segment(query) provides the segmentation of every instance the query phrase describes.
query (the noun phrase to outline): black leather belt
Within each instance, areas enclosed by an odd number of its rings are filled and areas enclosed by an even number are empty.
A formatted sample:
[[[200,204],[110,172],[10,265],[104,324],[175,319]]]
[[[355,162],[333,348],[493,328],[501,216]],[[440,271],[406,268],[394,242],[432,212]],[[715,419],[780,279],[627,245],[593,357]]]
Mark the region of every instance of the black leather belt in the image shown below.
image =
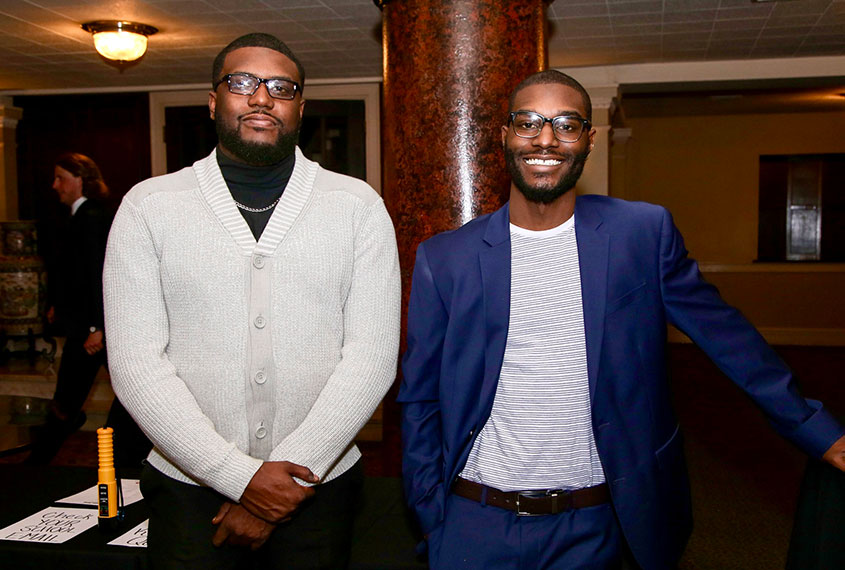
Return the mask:
[[[610,501],[609,486],[605,483],[591,487],[573,490],[554,490],[518,491],[506,492],[458,477],[452,487],[452,492],[457,495],[474,501],[513,511],[522,516],[543,515],[557,514],[565,511],[604,504]]]

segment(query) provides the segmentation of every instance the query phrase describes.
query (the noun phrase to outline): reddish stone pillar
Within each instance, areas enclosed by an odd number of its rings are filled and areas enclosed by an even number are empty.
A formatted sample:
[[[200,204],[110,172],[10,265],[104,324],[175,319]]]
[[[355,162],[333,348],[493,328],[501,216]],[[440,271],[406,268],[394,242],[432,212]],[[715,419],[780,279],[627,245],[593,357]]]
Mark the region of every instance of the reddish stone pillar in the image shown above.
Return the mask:
[[[384,71],[382,160],[385,198],[396,223],[404,272],[410,273],[416,246],[420,241],[443,230],[454,229],[482,213],[491,212],[503,204],[509,185],[502,155],[500,129],[506,120],[508,94],[523,77],[546,67],[545,2],[541,0],[382,0]]]
[[[545,0],[374,0],[383,10],[382,38],[384,75],[382,122],[383,195],[396,227],[403,283],[403,351],[404,347],[405,316],[416,247],[421,241],[441,231],[457,228],[480,214],[492,212],[505,202],[509,185],[501,147],[500,127],[505,123],[510,91],[526,76],[547,66]],[[385,400],[384,419],[386,444],[399,437],[395,389]]]

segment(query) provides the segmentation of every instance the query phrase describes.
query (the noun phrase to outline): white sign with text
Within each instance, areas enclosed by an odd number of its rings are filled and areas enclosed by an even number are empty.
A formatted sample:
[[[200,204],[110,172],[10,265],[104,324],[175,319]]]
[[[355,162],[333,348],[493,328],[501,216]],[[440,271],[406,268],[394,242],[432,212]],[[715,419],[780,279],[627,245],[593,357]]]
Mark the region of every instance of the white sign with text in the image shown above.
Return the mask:
[[[110,545],[137,547],[147,547],[147,532],[148,520],[145,520],[130,531],[124,534],[108,543]]]
[[[0,539],[5,540],[56,544],[65,542],[98,524],[97,510],[91,509],[55,507],[49,507],[1,530],[0,531]]]

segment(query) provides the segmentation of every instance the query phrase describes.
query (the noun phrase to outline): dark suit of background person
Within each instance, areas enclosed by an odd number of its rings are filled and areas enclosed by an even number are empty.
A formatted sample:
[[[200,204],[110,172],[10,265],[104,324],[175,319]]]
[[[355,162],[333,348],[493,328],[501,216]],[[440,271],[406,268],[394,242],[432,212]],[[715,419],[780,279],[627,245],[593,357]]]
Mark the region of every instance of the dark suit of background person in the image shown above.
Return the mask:
[[[703,281],[696,263],[689,257],[669,212],[660,206],[597,196],[578,196],[566,191],[551,207],[572,200],[564,221],[574,212],[583,307],[592,429],[619,527],[637,564],[645,569],[675,568],[691,531],[690,493],[678,422],[672,409],[665,362],[667,321],[686,333],[766,414],[777,431],[816,458],[834,453],[842,469],[845,430],[817,402],[800,398],[791,372],[740,312],[725,304],[714,287]],[[511,279],[511,243],[509,222],[515,223],[515,208],[521,218],[541,211],[513,185],[510,203],[496,212],[423,242],[417,250],[408,315],[408,348],[403,361],[404,377],[398,399],[402,402],[403,470],[406,495],[428,538],[433,568],[447,549],[459,549],[471,560],[475,553],[507,541],[495,528],[483,528],[485,519],[448,520],[449,511],[461,498],[449,493],[492,410],[508,334]],[[554,77],[524,90],[518,104],[543,100],[523,94],[565,88],[571,101],[579,93],[574,88],[554,84]],[[534,144],[562,150],[543,123]],[[502,133],[504,146],[526,144],[515,137],[509,124]],[[558,104],[527,108],[538,113],[560,113]],[[513,514],[513,525],[534,523]]]
[[[86,417],[82,409],[99,370],[105,363],[102,273],[107,238],[111,222],[111,216],[102,200],[108,191],[97,166],[90,158],[80,154],[69,153],[59,157],[56,164],[53,187],[63,205],[67,206],[70,214],[59,231],[49,275],[50,299],[51,306],[48,312],[48,321],[56,323],[67,338],[63,347],[54,397],[51,403],[46,425],[35,437],[33,452],[28,460],[33,463],[46,463],[51,460],[67,436],[84,424]]]

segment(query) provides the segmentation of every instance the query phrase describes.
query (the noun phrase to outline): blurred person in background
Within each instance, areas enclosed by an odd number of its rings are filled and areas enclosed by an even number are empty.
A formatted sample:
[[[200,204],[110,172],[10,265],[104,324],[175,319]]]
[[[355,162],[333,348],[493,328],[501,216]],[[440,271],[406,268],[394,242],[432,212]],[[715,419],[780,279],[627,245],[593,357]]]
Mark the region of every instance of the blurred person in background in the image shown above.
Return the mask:
[[[86,416],[82,409],[98,372],[106,362],[102,285],[102,271],[111,217],[104,201],[109,191],[97,165],[90,157],[77,153],[64,153],[56,159],[52,186],[62,205],[67,206],[70,215],[59,228],[55,254],[49,276],[50,287],[47,320],[66,336],[59,367],[55,392],[49,408],[46,424],[35,436],[29,463],[48,464],[67,437],[85,423]]]

